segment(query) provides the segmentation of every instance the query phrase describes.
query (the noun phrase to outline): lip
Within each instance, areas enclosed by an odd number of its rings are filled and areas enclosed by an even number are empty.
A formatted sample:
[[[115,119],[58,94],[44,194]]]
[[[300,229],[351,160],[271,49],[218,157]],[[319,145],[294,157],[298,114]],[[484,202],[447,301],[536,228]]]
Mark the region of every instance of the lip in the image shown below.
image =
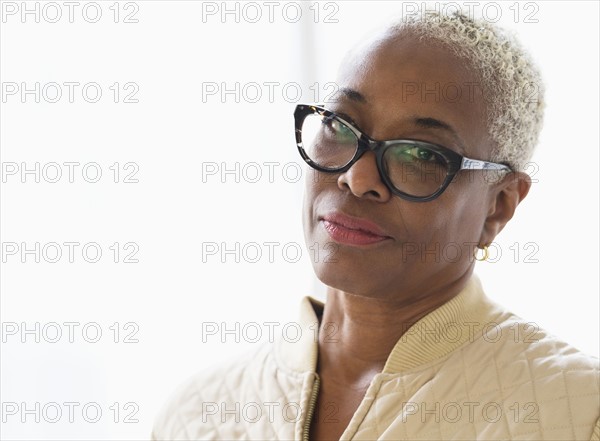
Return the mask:
[[[332,239],[337,242],[355,246],[368,245],[385,241],[391,238],[380,226],[370,220],[354,217],[338,212],[333,212],[321,217],[319,220],[323,223],[324,228]]]

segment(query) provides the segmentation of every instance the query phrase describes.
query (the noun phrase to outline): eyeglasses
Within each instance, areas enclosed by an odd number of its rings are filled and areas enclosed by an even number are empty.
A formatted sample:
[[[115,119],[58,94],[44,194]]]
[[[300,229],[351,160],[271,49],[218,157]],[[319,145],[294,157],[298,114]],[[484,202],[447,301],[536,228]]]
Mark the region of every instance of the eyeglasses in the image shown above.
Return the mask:
[[[355,126],[336,114],[320,106],[299,104],[295,110],[295,133],[298,150],[303,159],[314,169],[328,173],[341,173],[346,171],[366,152],[370,150],[375,152],[378,171],[382,180],[393,194],[410,201],[423,202],[437,198],[447,187],[460,170],[480,170],[513,171],[506,165],[467,158],[450,149],[437,145],[420,141],[403,139],[397,140],[377,141],[371,138]]]

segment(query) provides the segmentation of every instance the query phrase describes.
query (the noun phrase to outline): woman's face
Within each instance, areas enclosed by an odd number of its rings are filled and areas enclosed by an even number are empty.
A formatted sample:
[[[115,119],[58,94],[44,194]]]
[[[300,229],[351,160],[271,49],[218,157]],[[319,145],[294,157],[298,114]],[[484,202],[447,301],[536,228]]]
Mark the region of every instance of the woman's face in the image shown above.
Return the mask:
[[[473,265],[473,250],[476,244],[489,244],[493,239],[485,226],[488,213],[495,200],[494,194],[486,183],[482,171],[461,171],[445,191],[438,198],[428,202],[411,202],[392,195],[378,175],[374,152],[368,152],[345,173],[327,174],[315,171],[307,177],[303,220],[307,246],[314,248],[317,243],[321,251],[314,253],[313,265],[318,278],[328,286],[354,294],[380,298],[390,298],[420,296],[451,283],[467,273]],[[370,41],[351,53],[341,67],[337,83],[341,91],[333,102],[325,107],[350,118],[367,134],[376,140],[413,139],[439,144],[474,159],[490,160],[491,144],[485,127],[486,109],[477,78],[446,49],[425,45],[406,35]],[[381,237],[363,238],[354,236],[336,222],[346,223],[347,227],[356,228],[337,213],[372,222],[379,227]]]

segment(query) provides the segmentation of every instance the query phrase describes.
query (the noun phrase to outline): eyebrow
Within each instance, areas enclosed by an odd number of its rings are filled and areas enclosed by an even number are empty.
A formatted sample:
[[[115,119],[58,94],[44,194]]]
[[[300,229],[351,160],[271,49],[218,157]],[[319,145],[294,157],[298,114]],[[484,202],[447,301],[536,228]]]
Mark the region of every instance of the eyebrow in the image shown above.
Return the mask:
[[[449,124],[443,121],[430,117],[425,117],[413,116],[412,121],[415,126],[427,129],[436,129],[445,131],[451,135],[458,143],[459,150],[461,150],[461,154],[465,155],[465,143],[454,128]]]
[[[341,87],[343,88],[339,88],[337,92],[340,93],[349,99],[356,102],[363,103],[367,103],[367,101],[365,97],[359,92],[353,89],[346,87]]]
[[[413,116],[413,121],[416,126],[423,128],[427,128],[442,129],[456,134],[455,130],[448,124],[444,122],[434,118],[428,117],[423,117]]]
[[[459,143],[461,148],[464,149],[464,142],[453,127],[449,124],[436,118],[414,115],[410,118],[413,125],[420,128],[442,130],[447,132],[455,138]],[[363,103],[367,103],[367,99],[359,92],[353,89],[346,87],[341,87],[338,92],[352,101]]]

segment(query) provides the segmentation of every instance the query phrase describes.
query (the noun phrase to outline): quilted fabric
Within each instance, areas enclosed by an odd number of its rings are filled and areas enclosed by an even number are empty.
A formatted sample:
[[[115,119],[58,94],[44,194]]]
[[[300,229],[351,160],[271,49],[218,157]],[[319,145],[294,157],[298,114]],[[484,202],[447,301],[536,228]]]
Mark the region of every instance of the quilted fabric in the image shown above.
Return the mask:
[[[342,436],[341,440],[598,440],[600,436],[600,371],[597,359],[583,354],[573,347],[505,310],[485,296],[477,277],[473,276],[464,290],[456,297],[419,321],[407,331],[394,348],[383,371],[374,376],[364,398]],[[298,342],[283,338],[221,368],[195,375],[178,388],[157,417],[152,433],[152,440],[307,440],[311,394],[317,392],[315,324],[319,322],[315,311],[324,305],[308,297],[302,300],[299,324],[303,331]]]

